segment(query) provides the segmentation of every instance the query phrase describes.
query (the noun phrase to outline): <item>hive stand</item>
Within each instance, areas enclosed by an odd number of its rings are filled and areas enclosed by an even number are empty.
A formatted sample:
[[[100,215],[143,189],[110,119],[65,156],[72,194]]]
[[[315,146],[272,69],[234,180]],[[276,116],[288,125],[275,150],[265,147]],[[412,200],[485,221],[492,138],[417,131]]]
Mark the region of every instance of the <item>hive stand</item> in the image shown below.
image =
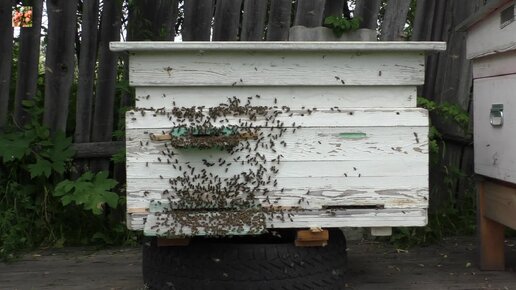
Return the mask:
[[[505,269],[505,237],[504,233],[506,227],[516,229],[516,186],[512,184],[496,181],[488,179],[477,182],[478,194],[478,227],[480,247],[480,268],[483,270],[492,270],[499,271]]]

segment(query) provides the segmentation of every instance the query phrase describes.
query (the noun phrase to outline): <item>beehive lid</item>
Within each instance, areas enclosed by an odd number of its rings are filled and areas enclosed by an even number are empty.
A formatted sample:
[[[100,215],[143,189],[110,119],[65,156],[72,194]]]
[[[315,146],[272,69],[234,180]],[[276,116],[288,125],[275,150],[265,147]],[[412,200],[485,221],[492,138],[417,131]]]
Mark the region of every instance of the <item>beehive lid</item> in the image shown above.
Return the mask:
[[[356,42],[110,42],[110,49],[113,51],[127,51],[131,52],[144,51],[173,51],[196,50],[202,50],[206,51],[213,50],[245,50],[268,51],[287,51],[291,50],[302,51],[379,51],[422,51],[426,52],[443,51],[446,49],[446,42],[408,42],[404,41],[400,42],[366,42],[358,41]]]

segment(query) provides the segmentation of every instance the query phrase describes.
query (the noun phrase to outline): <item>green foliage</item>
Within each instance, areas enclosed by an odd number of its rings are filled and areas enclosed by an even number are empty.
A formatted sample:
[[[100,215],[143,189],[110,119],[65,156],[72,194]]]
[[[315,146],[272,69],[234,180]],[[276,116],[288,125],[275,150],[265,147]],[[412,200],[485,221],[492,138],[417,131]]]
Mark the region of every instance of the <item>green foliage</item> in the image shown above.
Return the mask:
[[[118,206],[119,198],[117,194],[110,191],[116,186],[117,182],[107,178],[108,176],[107,172],[99,172],[96,175],[90,172],[86,172],[75,181],[67,180],[62,181],[55,187],[54,196],[59,197],[63,205],[66,206],[73,202],[78,205],[82,205],[85,210],[91,210],[94,214],[98,215],[102,213],[102,205],[105,203],[112,208],[116,208]]]
[[[469,188],[458,203],[454,193],[456,185],[459,179],[467,178],[459,168],[451,166],[443,166],[442,169],[444,173],[443,183],[443,187],[448,193],[448,200],[439,206],[439,208],[429,213],[429,218],[428,225],[424,227],[414,228],[396,228],[389,240],[398,247],[402,248],[406,248],[417,245],[426,245],[440,241],[443,237],[455,235],[469,235],[474,234],[476,227],[476,197],[474,187]],[[425,108],[436,115],[457,125],[463,130],[466,131],[469,125],[469,115],[456,105],[446,103],[440,104],[426,98],[418,97],[418,106]],[[445,144],[442,142],[442,135],[435,126],[430,126],[429,135],[429,139],[430,157],[435,166],[441,157],[438,153],[444,150],[439,144]]]
[[[418,97],[417,102],[419,107],[425,108],[430,112],[435,114],[444,120],[449,121],[458,126],[463,132],[467,132],[469,125],[469,114],[456,105],[447,103],[439,104],[434,101],[428,99],[423,97]],[[440,158],[439,153],[440,150],[439,141],[442,140],[442,135],[439,131],[435,126],[431,125],[429,135],[429,147],[431,160],[433,164],[436,164]]]
[[[344,33],[350,31],[356,30],[358,29],[360,25],[360,21],[358,17],[352,18],[353,19],[348,19],[344,17],[330,16],[329,16],[325,18],[324,22],[324,26],[332,29],[334,33],[337,37],[339,37]]]
[[[431,100],[422,97],[418,97],[418,106],[426,109],[430,112],[433,112],[437,114],[441,117],[445,119],[453,122],[457,125],[463,130],[466,131],[469,125],[469,114],[457,105],[447,103],[439,104]]]
[[[112,161],[116,164],[123,164],[126,160],[126,153],[125,149],[118,152],[113,155],[112,156],[111,161]]]
[[[0,258],[10,260],[21,250],[39,246],[62,246],[68,244],[111,243],[121,243],[131,236],[120,222],[123,218],[123,213],[119,217],[111,216],[108,221],[105,215],[100,215],[107,204],[113,210],[123,201],[113,189],[117,183],[105,173],[95,174],[88,172],[74,180],[65,178],[73,169],[71,162],[74,153],[71,147],[71,139],[59,132],[51,135],[48,129],[39,123],[43,112],[36,101],[28,101],[23,104],[31,116],[30,122],[23,128],[11,128],[0,135]]]
[[[476,197],[474,189],[467,192],[465,197],[461,199],[461,203],[450,201],[443,205],[436,211],[429,214],[429,220],[427,226],[423,227],[405,228],[397,228],[393,229],[393,234],[389,239],[393,244],[399,248],[409,248],[414,246],[429,245],[441,241],[444,237],[462,235],[474,235],[476,228]]]

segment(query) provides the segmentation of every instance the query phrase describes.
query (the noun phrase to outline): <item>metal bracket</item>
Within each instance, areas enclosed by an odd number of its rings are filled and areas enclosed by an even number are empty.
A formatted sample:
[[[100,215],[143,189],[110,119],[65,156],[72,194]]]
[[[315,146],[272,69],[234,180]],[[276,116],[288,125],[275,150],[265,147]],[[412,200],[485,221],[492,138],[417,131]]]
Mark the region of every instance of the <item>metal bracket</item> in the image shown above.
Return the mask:
[[[492,104],[492,106],[490,112],[490,124],[494,127],[500,127],[503,125],[504,119],[503,108],[503,104]]]

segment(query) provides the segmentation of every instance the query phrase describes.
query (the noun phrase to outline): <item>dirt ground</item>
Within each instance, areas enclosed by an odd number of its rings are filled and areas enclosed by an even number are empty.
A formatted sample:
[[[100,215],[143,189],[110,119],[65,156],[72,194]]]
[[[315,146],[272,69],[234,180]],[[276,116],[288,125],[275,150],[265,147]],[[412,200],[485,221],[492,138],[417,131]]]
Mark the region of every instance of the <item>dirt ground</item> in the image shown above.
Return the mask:
[[[479,272],[476,261],[476,242],[472,237],[447,239],[438,245],[415,248],[408,251],[398,250],[389,244],[367,241],[350,241],[348,246],[349,262],[349,277],[346,287],[352,289],[516,289],[516,239],[507,241],[506,249],[507,270],[502,272]],[[83,248],[66,248],[57,250],[40,250],[26,255],[20,260],[11,264],[0,264],[0,289],[132,289],[144,289],[141,273],[141,252],[139,248],[122,248],[98,250]]]

